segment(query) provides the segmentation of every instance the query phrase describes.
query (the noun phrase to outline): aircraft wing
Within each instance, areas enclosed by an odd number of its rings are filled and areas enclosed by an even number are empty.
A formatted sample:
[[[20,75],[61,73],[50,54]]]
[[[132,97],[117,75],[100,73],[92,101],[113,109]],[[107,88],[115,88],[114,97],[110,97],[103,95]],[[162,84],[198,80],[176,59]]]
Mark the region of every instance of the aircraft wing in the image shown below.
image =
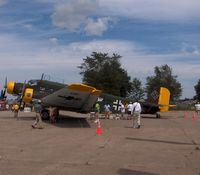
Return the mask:
[[[101,91],[96,89],[96,88],[82,84],[71,84],[53,93],[48,95],[41,99],[44,106],[52,106],[57,107],[60,109],[73,111],[82,112],[89,112],[97,100],[99,96],[101,93]]]

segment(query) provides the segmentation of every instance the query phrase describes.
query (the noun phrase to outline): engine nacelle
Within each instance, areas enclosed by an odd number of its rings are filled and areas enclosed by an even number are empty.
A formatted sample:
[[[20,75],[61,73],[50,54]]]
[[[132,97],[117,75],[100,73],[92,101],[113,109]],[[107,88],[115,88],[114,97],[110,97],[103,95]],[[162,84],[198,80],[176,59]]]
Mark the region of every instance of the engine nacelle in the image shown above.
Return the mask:
[[[12,94],[14,93],[15,82],[13,81],[9,81],[7,84],[7,93]]]
[[[23,98],[23,102],[28,103],[30,103],[32,101],[33,93],[33,89],[31,88],[26,88],[24,92]]]

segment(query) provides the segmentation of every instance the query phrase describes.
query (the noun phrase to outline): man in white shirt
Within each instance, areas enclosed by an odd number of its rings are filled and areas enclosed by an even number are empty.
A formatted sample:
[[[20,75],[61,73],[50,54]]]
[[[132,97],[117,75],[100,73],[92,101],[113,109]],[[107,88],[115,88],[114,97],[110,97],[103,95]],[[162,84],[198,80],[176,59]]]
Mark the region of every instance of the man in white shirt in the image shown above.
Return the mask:
[[[140,117],[141,111],[142,111],[141,106],[139,102],[135,102],[134,104],[133,102],[133,127],[139,129],[140,127],[141,121],[140,123],[141,115]]]
[[[127,107],[128,119],[131,119],[133,112],[133,106],[132,102],[130,102]]]
[[[198,115],[200,112],[200,105],[199,101],[196,105],[195,103],[195,109]]]
[[[121,109],[120,107],[121,113],[121,119],[124,119],[125,111],[125,107],[123,103],[121,103]]]

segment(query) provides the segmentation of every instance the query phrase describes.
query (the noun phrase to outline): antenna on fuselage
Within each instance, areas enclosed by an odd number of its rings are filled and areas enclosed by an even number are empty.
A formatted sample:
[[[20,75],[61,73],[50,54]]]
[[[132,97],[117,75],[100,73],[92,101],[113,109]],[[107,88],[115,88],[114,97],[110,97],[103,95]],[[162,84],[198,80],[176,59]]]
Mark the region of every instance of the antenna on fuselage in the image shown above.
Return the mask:
[[[44,77],[44,73],[42,73],[41,79],[42,81]]]

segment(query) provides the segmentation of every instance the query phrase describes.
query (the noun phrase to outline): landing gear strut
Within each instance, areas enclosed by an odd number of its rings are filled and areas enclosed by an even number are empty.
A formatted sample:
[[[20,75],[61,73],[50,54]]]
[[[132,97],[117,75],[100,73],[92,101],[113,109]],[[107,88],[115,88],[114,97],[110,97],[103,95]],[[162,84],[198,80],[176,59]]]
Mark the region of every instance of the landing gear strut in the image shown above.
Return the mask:
[[[161,118],[161,117],[160,113],[156,113],[156,118]]]

